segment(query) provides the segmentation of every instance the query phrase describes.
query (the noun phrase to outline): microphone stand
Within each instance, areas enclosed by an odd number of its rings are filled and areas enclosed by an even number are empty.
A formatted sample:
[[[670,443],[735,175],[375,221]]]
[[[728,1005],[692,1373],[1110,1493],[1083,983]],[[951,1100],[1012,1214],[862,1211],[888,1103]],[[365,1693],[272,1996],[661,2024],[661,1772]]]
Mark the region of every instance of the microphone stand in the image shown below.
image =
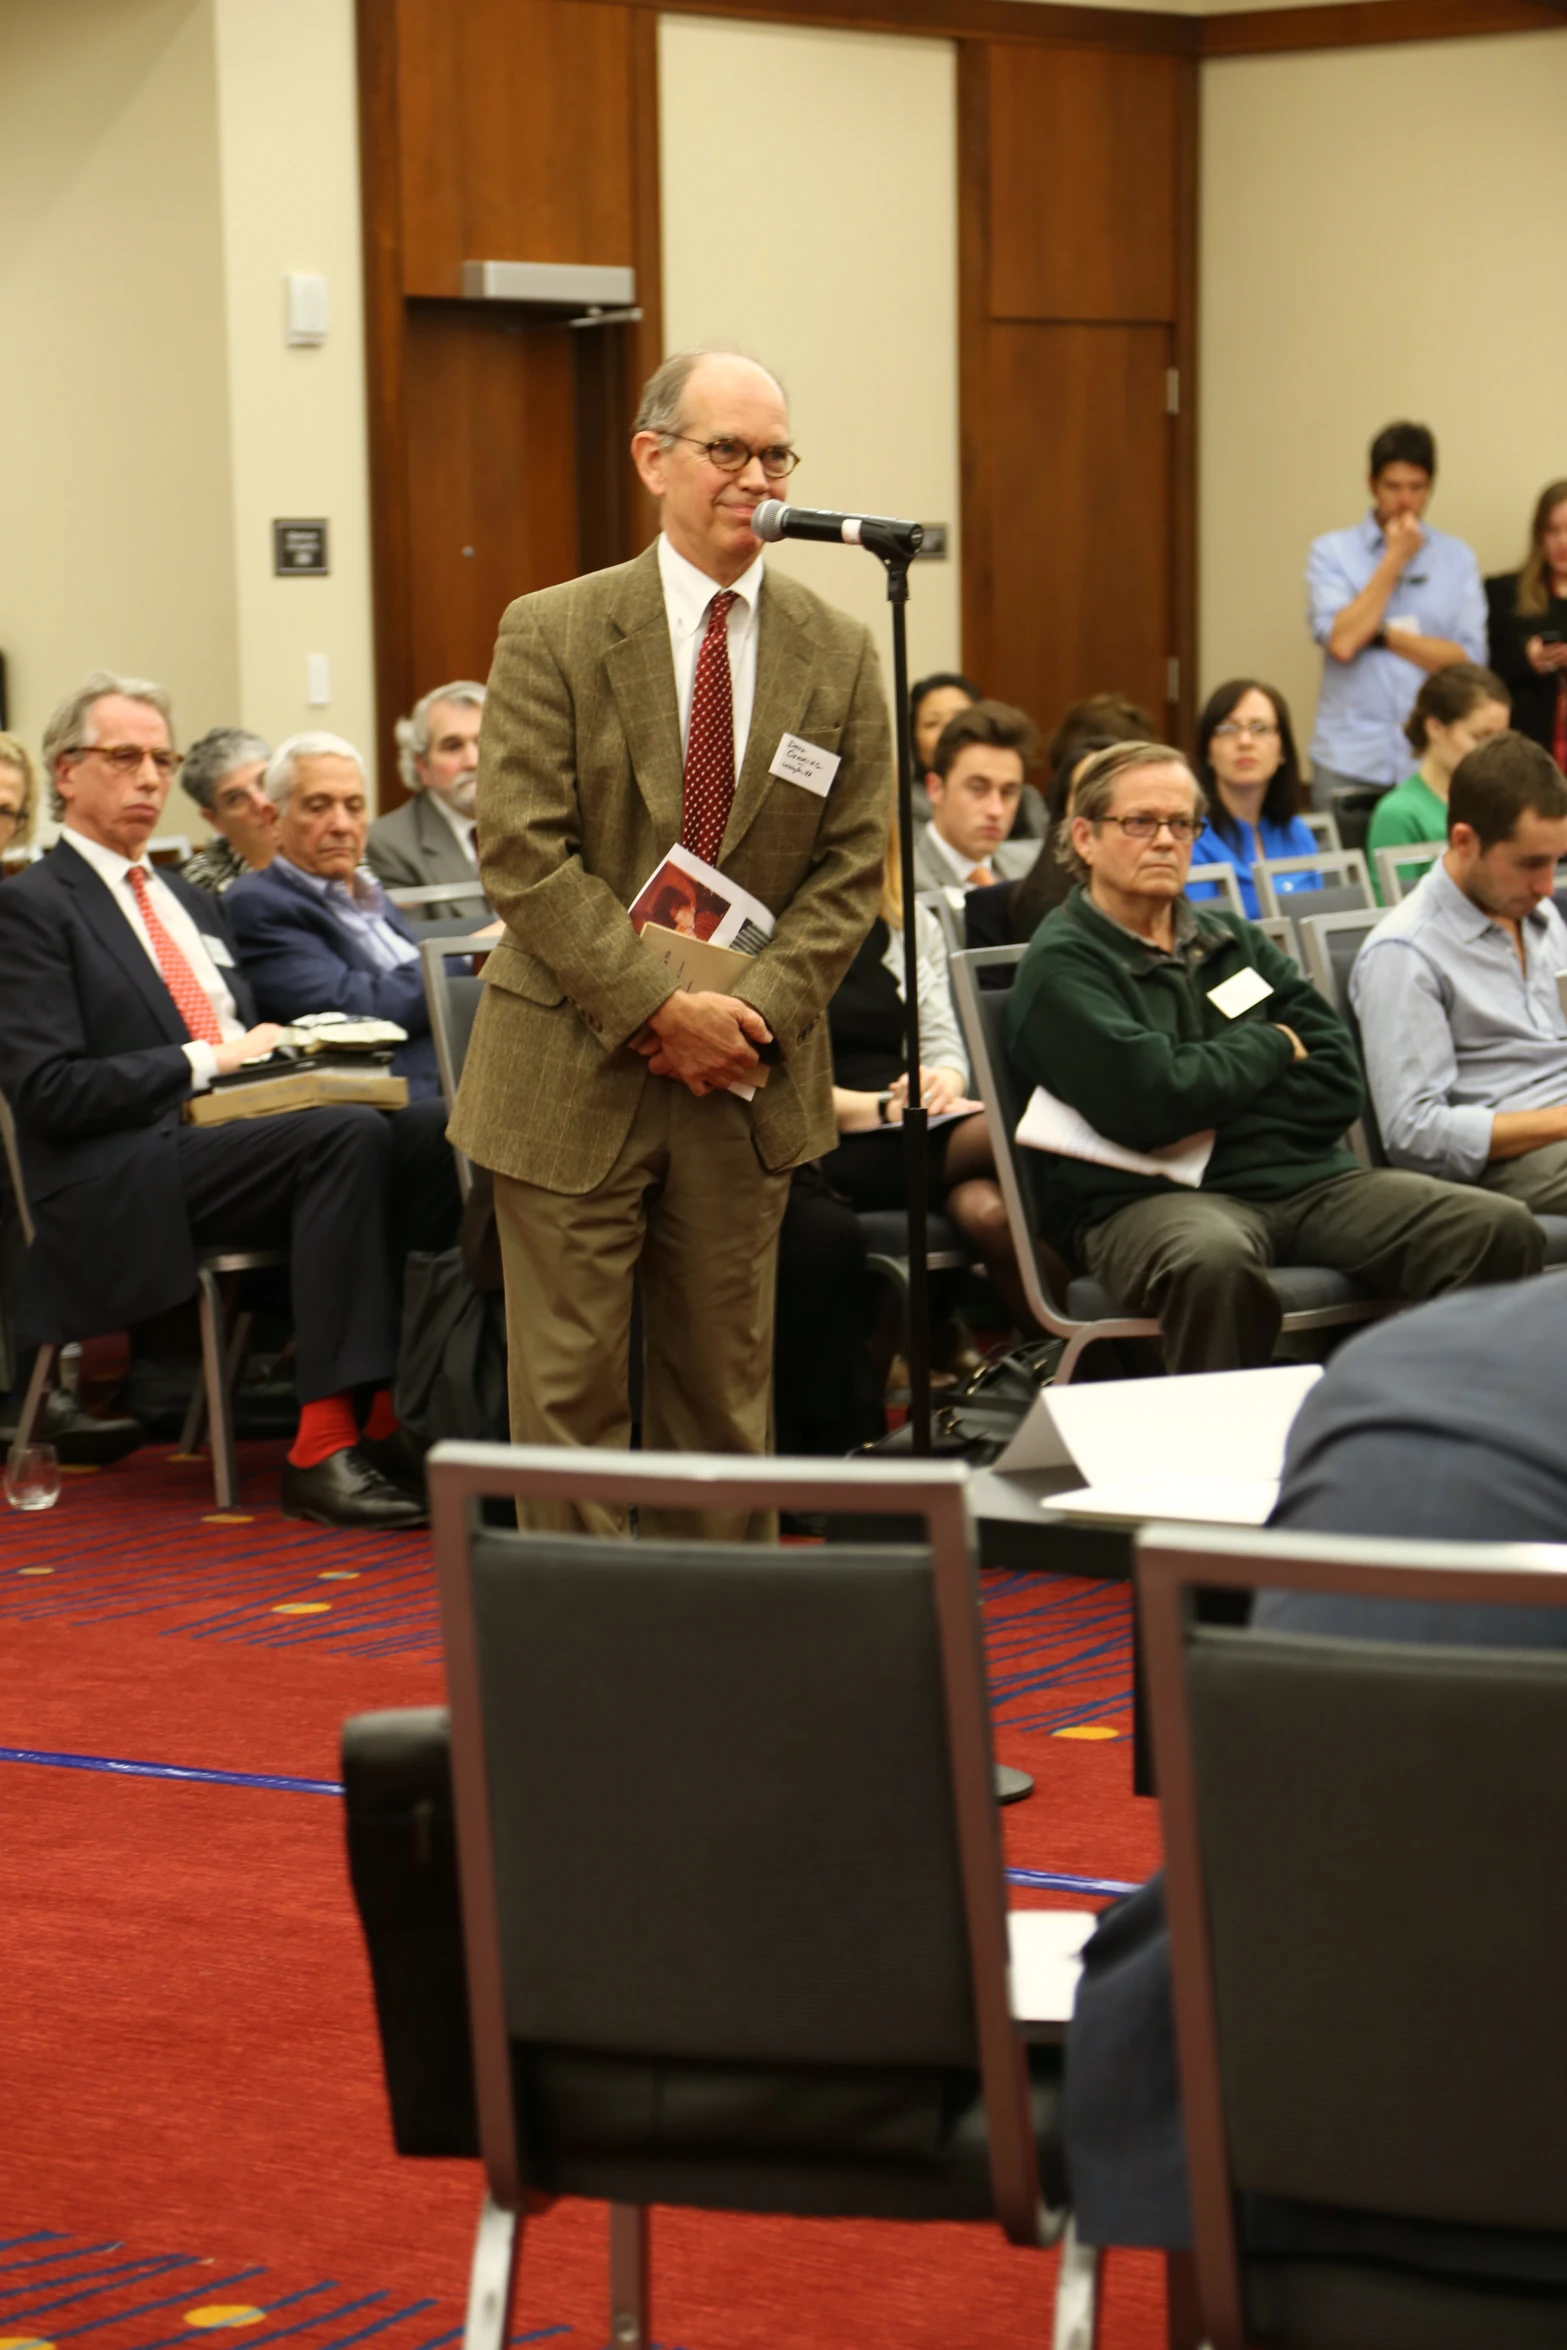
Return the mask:
[[[860,544],[881,558],[886,571],[893,637],[893,693],[896,731],[897,787],[902,902],[907,1073],[907,1097],[904,1116],[909,1252],[909,1302],[906,1350],[909,1373],[909,1423],[914,1457],[927,1458],[932,1452],[930,1359],[931,1351],[927,1233],[928,1217],[927,1154],[928,1114],[921,1099],[918,979],[919,965],[913,831],[912,775],[906,623],[909,566],[920,539],[916,526],[913,545],[883,537],[868,520],[861,527]]]
[[[921,537],[916,526],[912,543],[885,538],[868,519],[861,524],[860,544],[881,558],[887,573],[887,595],[892,615],[894,696],[903,931],[908,1089],[904,1118],[909,1240],[909,1301],[907,1347],[910,1388],[909,1419],[913,1456],[930,1457],[932,1449],[930,1363],[931,1342],[927,1237],[928,1210],[927,1159],[928,1114],[921,1099],[918,977],[919,967],[913,836],[912,770],[906,625],[909,566]],[[995,1764],[995,1797],[1001,1806],[1028,1798],[1035,1788],[1032,1776],[1011,1766]]]

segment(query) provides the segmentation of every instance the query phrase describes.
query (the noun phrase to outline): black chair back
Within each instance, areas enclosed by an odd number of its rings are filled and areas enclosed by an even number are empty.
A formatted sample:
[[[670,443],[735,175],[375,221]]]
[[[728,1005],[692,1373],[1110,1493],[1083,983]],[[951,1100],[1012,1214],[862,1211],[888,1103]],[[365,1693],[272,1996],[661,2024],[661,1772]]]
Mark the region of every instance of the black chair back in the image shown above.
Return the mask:
[[[1557,1761],[1567,1737],[1567,1652],[1459,1648],[1225,1630],[1198,1619],[1199,1591],[1279,1589],[1493,1606],[1567,1606],[1567,1551],[1288,1535],[1230,1536],[1159,1527],[1140,1541],[1137,1573],[1165,1830],[1176,2014],[1204,2321],[1215,2350],[1239,2350],[1243,2341],[1545,2344],[1567,2323],[1567,2167],[1561,2160],[1567,2033],[1558,1958],[1567,1941],[1567,1793]],[[1238,2250],[1237,2195],[1440,2229],[1535,2231],[1555,2237],[1555,2285],[1542,2301],[1498,2290],[1500,2315],[1464,2286],[1421,2278],[1400,2323],[1375,2323],[1377,2278],[1354,2253],[1290,2263]],[[1314,2332],[1301,2316],[1313,2302],[1333,2319]]]
[[[1351,973],[1365,940],[1383,918],[1383,909],[1358,906],[1339,910],[1336,919],[1322,919],[1317,910],[1301,919],[1300,927],[1309,977],[1346,1023],[1364,1069],[1364,1045],[1350,992]],[[1389,1163],[1368,1082],[1360,1122],[1368,1160],[1373,1167],[1385,1167]]]

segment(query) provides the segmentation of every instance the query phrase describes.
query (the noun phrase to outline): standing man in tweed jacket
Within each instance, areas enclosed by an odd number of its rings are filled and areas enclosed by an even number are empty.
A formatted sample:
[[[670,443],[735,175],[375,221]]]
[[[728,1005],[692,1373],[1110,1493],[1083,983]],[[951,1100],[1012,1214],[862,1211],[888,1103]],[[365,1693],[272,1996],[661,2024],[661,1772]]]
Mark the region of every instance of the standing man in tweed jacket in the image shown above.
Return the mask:
[[[767,1450],[776,1242],[791,1170],[835,1141],[825,1007],[875,915],[893,770],[888,712],[869,632],[781,573],[767,573],[749,519],[795,465],[783,389],[761,367],[727,352],[686,352],[667,360],[645,388],[631,445],[640,479],[662,508],[661,538],[634,562],[516,600],[503,617],[480,735],[480,873],[507,934],[492,955],[451,1129],[459,1148],[493,1171],[507,1294],[512,1434],[518,1442],[613,1446],[629,1442],[627,1375],[633,1275],[640,1266],[645,1340],[642,1435],[649,1450],[761,1453]],[[678,840],[769,906],[777,927],[733,994],[680,992],[628,920],[629,903]],[[825,791],[772,773],[787,734],[829,755]],[[712,1511],[659,1528],[729,1538],[767,1528]],[[620,1532],[614,1512],[539,1506],[530,1521]],[[754,1080],[764,1058],[767,1081],[749,1102],[728,1087]]]

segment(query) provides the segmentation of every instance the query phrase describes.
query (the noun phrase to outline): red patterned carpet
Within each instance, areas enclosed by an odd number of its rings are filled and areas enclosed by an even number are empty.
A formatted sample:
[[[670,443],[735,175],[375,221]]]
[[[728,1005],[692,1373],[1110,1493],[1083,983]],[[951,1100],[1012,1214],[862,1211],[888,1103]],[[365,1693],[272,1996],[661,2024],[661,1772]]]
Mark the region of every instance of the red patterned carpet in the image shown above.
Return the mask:
[[[0,1899],[6,1924],[4,2111],[0,2121],[0,2350],[86,2338],[103,2350],[168,2350],[202,2332],[330,2350],[384,2336],[389,2350],[427,2350],[456,2339],[480,2175],[473,2164],[400,2163],[389,2148],[365,1969],[347,1888],[335,1787],[338,1727],[356,1709],[438,1701],[442,1692],[426,1539],[343,1537],[285,1524],[271,1503],[277,1448],[248,1447],[242,1507],[219,1519],[204,1469],[150,1449],[113,1471],[71,1477],[55,1512],[0,1522]],[[655,2325],[665,2350],[742,2350],[786,2343],[827,2350],[1032,2350],[1047,2334],[1054,2261],[1008,2248],[993,2230],[738,2219],[661,2211],[655,2222]],[[1126,1594],[1118,1589],[1007,1576],[986,1592],[1001,1755],[1035,1772],[1038,1794],[1006,1815],[1009,1862],[1050,1877],[1135,1881],[1158,1861],[1154,1808],[1131,1799]],[[515,2338],[593,2347],[606,2339],[603,2209],[564,2204],[529,2229]],[[1154,2350],[1163,2337],[1160,2267],[1148,2256],[1114,2255],[1108,2264],[1103,2350]],[[1018,1900],[1084,1899],[1018,1885]]]

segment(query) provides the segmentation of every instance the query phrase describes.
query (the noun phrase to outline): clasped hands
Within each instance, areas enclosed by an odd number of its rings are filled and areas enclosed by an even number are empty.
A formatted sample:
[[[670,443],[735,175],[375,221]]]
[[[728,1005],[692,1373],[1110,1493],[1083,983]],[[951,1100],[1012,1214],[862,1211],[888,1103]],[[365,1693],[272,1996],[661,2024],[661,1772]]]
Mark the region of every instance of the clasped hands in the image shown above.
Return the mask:
[[[770,1029],[755,1008],[736,997],[715,992],[677,990],[651,1015],[643,1031],[630,1041],[632,1048],[646,1059],[652,1074],[677,1078],[697,1097],[747,1081],[760,1062],[757,1048],[773,1041]]]

